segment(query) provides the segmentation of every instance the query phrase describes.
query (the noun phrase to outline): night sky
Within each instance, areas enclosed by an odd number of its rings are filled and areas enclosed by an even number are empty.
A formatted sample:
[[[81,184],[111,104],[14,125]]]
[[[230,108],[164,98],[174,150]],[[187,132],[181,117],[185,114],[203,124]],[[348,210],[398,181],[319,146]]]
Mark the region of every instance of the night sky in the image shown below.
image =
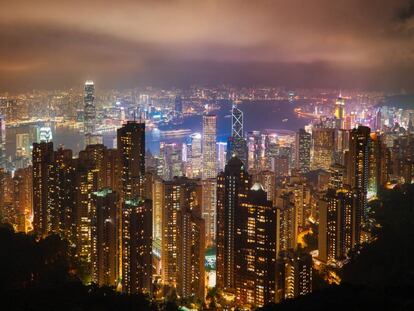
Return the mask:
[[[291,87],[308,87],[361,88],[385,90],[414,90],[414,0],[329,0],[235,1],[231,0],[213,1],[112,1],[0,0],[0,92],[27,90],[33,88],[63,88],[82,84],[85,79],[93,79],[102,87],[125,88],[138,85],[171,86],[181,87],[196,83],[215,85],[222,83],[238,85],[281,85]]]

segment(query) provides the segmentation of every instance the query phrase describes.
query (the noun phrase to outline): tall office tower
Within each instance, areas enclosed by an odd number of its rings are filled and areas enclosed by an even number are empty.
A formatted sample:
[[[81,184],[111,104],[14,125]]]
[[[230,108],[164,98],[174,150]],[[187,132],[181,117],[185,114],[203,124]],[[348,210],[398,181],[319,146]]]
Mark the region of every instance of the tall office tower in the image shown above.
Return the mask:
[[[160,142],[160,160],[161,164],[159,170],[160,168],[160,176],[165,180],[171,180],[175,177],[183,176],[183,169],[182,154],[181,145],[174,143],[168,143]],[[202,172],[197,172],[198,174]]]
[[[74,228],[75,220],[76,194],[76,175],[75,168],[73,164],[72,154],[71,150],[59,148],[54,154],[53,162],[49,167],[48,196],[48,203],[51,213],[51,228],[53,232],[58,233],[63,237],[72,242],[74,242],[75,232]]]
[[[204,221],[201,217],[201,212],[202,190],[199,182],[184,177],[180,177],[164,183],[164,200],[162,250],[161,256],[162,262],[162,279],[165,284],[176,289],[178,295],[185,298],[193,296],[203,300],[204,294],[204,268],[205,234]]]
[[[356,227],[356,239],[357,243],[361,243],[361,227],[367,219],[367,196],[369,173],[369,152],[370,128],[362,126],[360,126],[356,129],[351,130],[350,137],[349,150],[347,166],[347,181],[350,186],[352,191],[356,194],[357,198],[356,217],[355,215]]]
[[[318,241],[319,255],[319,259],[326,263],[333,263],[346,259],[349,251],[358,243],[359,221],[355,218],[357,217],[356,210],[357,198],[350,189],[342,188],[340,189],[329,189],[324,197],[322,197],[319,203],[319,236]]]
[[[202,142],[203,164],[202,179],[216,178],[217,174],[216,151],[216,125],[217,117],[214,115],[203,115],[203,133]]]
[[[93,81],[86,81],[84,87],[84,126],[85,142],[88,143],[89,141],[89,137],[95,135],[96,123],[96,110],[95,101],[95,87]]]
[[[334,163],[335,141],[335,129],[331,128],[319,127],[314,127],[312,130],[312,146],[313,144],[312,169],[314,170],[319,169],[323,169],[328,170],[330,166]]]
[[[335,104],[335,114],[334,112],[335,118],[336,128],[339,129],[340,129],[344,128],[345,108],[345,99],[341,97],[343,96],[340,93],[339,96],[336,101]]]
[[[310,171],[311,157],[310,150],[311,152],[311,145],[312,135],[303,129],[299,129],[299,130],[296,134],[296,149],[295,147],[296,154],[296,168],[300,174],[305,174]]]
[[[232,108],[232,125],[231,136],[233,137],[242,138],[244,137],[243,120],[243,112],[237,107],[237,103],[233,101]]]
[[[92,278],[93,282],[100,286],[116,286],[119,278],[118,267],[118,232],[119,216],[117,207],[119,197],[117,193],[108,188],[102,188],[101,190],[93,193],[92,198],[91,224],[92,232]]]
[[[211,246],[215,244],[216,228],[216,222],[217,222],[216,218],[217,188],[217,178],[207,179],[202,181],[202,217],[205,222],[205,231],[206,235],[205,237],[206,247]]]
[[[263,187],[267,195],[267,200],[274,202],[276,191],[276,175],[274,172],[270,171],[266,170],[268,171],[262,171],[259,173],[254,175],[253,178],[254,182],[260,183]]]
[[[310,294],[312,291],[312,258],[310,254],[304,253],[299,253],[299,251],[294,251],[291,250],[281,253],[277,260],[276,271],[276,302],[279,303],[286,299],[291,299],[300,296]]]
[[[275,270],[276,248],[276,217],[272,202],[267,200],[267,196],[263,188],[259,183],[255,183],[251,189],[247,192],[247,196],[241,198],[239,207],[235,216],[235,221],[236,233],[234,242],[235,258],[235,276],[236,300],[239,305],[246,306],[262,306],[268,303],[274,302],[275,294]]]
[[[49,166],[53,164],[54,155],[52,142],[33,143],[32,159],[33,167],[33,213],[34,211],[33,222],[34,232],[40,236],[44,236],[48,234],[52,228],[51,227],[51,212],[49,204],[48,206],[49,190]]]
[[[217,286],[222,289],[231,291],[235,289],[235,271],[236,267],[235,258],[235,243],[236,229],[235,221],[236,215],[240,210],[241,199],[246,196],[250,188],[250,182],[249,175],[242,161],[234,156],[227,164],[224,171],[219,174],[217,178],[217,223],[216,230],[217,258]]]
[[[14,173],[13,180],[14,191],[13,194],[13,201],[15,208],[17,219],[16,227],[16,231],[26,233],[32,229],[30,221],[32,214],[32,191],[33,187],[32,182],[32,167],[30,166],[25,168],[19,169]],[[3,192],[3,188],[0,188]]]
[[[127,200],[140,197],[142,198],[144,194],[145,160],[145,123],[138,123],[134,121],[128,121],[125,125],[117,130],[117,146],[119,153],[121,173],[121,183],[122,199]]]
[[[225,142],[217,142],[217,156],[218,168],[218,172],[223,171],[227,161],[227,143]]]
[[[189,153],[189,157],[188,161],[190,162],[191,168],[191,178],[201,178],[203,166],[202,155],[202,146],[201,139],[202,137],[200,133],[195,133],[190,136],[191,142],[191,149]],[[173,175],[176,176],[181,176],[179,175]]]
[[[6,168],[6,147],[5,149],[6,141],[6,122],[4,116],[0,115],[0,169],[2,168]]]
[[[121,259],[122,271],[122,291],[129,294],[142,293],[151,293],[152,287],[152,204],[150,200],[135,199],[125,199],[122,208],[122,255]]]

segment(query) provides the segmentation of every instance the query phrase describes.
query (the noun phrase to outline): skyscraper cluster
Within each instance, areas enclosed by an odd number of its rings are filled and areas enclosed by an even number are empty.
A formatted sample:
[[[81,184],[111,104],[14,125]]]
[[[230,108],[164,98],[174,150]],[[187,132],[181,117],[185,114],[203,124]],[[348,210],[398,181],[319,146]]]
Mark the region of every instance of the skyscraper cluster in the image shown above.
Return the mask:
[[[55,233],[68,240],[76,257],[86,268],[91,281],[101,286],[114,286],[126,293],[145,293],[153,297],[176,297],[182,301],[205,302],[207,293],[206,264],[207,253],[215,252],[215,285],[224,298],[223,308],[238,307],[248,309],[312,293],[315,272],[329,279],[329,269],[339,269],[348,259],[351,251],[370,240],[374,224],[371,218],[369,200],[374,199],[381,188],[400,183],[412,183],[414,179],[414,164],[413,134],[374,130],[361,124],[347,128],[345,100],[341,95],[335,102],[333,118],[323,117],[296,132],[268,130],[245,131],[240,101],[231,104],[231,135],[226,143],[217,142],[217,115],[207,112],[201,118],[202,133],[193,133],[183,142],[161,141],[159,155],[148,154],[145,147],[145,122],[127,121],[116,131],[116,149],[105,147],[96,137],[95,85],[89,80],[84,87],[84,132],[87,143],[76,157],[71,149],[54,148],[53,140],[45,137],[32,145],[32,165],[12,172],[0,167],[0,199],[2,220],[9,222],[20,232],[33,231],[40,237]],[[172,103],[175,114],[183,114],[182,98],[178,95]],[[28,144],[22,135],[19,147],[23,153]],[[0,125],[0,162],[2,153],[2,134]]]

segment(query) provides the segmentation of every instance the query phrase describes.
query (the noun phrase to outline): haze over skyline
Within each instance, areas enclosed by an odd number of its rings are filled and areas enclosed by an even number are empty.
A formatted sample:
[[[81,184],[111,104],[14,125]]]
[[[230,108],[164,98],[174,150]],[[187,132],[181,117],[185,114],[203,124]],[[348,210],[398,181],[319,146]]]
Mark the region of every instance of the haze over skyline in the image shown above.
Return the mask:
[[[0,18],[0,92],[25,90],[33,88],[54,88],[71,87],[88,78],[93,78],[99,86],[125,88],[138,85],[173,86],[181,87],[196,83],[213,84],[228,83],[238,85],[283,85],[289,87],[365,88],[387,90],[412,90],[414,63],[414,1],[405,0],[331,1],[326,0],[304,1],[131,1],[73,1],[64,3],[60,1],[18,1],[2,2]]]

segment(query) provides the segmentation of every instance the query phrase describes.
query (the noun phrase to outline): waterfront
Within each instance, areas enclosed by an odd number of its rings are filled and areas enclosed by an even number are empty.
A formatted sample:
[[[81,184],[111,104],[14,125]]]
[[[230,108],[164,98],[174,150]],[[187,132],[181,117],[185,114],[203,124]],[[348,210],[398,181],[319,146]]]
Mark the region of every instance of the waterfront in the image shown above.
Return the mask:
[[[277,101],[256,101],[240,102],[239,107],[244,113],[244,132],[256,130],[260,131],[268,129],[277,130],[286,130],[295,131],[309,123],[309,119],[299,117],[295,114],[294,109],[301,106],[302,102],[291,102],[284,100]],[[77,129],[73,127],[52,126],[53,141],[55,148],[62,146],[73,150],[76,156],[84,147],[83,134]],[[231,128],[231,117],[230,113],[231,105],[230,101],[220,101],[220,110],[215,111],[217,118],[217,141],[225,141],[230,134]],[[14,157],[16,150],[16,134],[29,133],[31,144],[35,139],[35,126],[31,125],[23,125],[18,127],[7,128],[6,137],[6,152],[7,157]],[[164,128],[166,130],[189,129],[193,132],[202,132],[202,115],[196,115],[184,118],[183,123],[179,125],[170,125]],[[156,131],[148,131],[146,137],[146,149],[151,151],[154,155],[159,153],[159,144],[161,139]],[[114,148],[114,141],[116,137],[116,131],[105,133],[103,139],[104,144],[110,148]],[[165,141],[170,141],[181,142],[186,138],[170,138],[161,140]]]

